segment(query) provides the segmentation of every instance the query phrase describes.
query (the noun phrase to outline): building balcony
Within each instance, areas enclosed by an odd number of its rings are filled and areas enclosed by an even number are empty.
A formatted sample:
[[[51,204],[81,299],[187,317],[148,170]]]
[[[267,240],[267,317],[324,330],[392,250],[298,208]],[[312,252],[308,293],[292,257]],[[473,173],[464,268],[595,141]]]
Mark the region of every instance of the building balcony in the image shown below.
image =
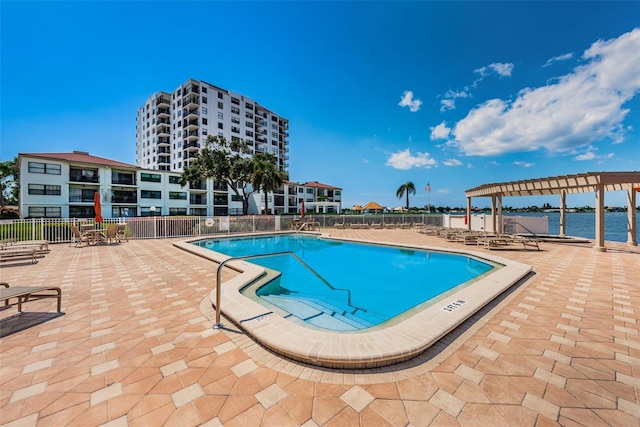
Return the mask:
[[[170,101],[169,97],[166,97],[162,95],[156,97],[156,106],[159,107],[170,107]]]
[[[207,200],[205,196],[203,195],[191,195],[189,199],[189,204],[192,205],[205,205],[207,204]]]
[[[226,197],[214,197],[214,206],[225,206],[228,204],[227,199]]]
[[[185,140],[186,140],[190,142],[197,141],[199,138],[199,132],[197,131],[193,131],[186,133],[184,136]]]
[[[168,119],[170,116],[170,110],[166,108],[158,108],[156,111],[157,118],[162,119]]]
[[[183,147],[184,151],[188,153],[195,151],[198,151],[200,148],[200,144],[197,142],[188,142],[183,145]]]
[[[159,137],[161,138],[157,138],[157,142],[156,143],[158,147],[169,147],[170,145],[170,138],[166,137]]]
[[[200,90],[199,86],[195,84],[188,84],[183,90],[183,95],[187,95],[192,93],[197,94],[199,94]]]
[[[196,107],[196,109],[185,109],[183,113],[184,118],[188,119],[189,120],[196,119],[196,121],[199,116],[199,111]]]
[[[197,119],[195,120],[184,120],[183,125],[183,127],[187,129],[188,130],[195,130],[199,129],[199,123]]]
[[[170,150],[167,148],[159,148],[157,151],[157,155],[160,156],[164,157],[166,156],[170,156]]]
[[[201,190],[206,191],[207,187],[206,186],[206,182],[198,182],[196,183],[189,183],[189,189],[192,190]]]
[[[193,95],[182,98],[184,99],[183,100],[183,104],[184,108],[188,109],[192,109],[200,107],[199,106],[199,100],[197,96]]]

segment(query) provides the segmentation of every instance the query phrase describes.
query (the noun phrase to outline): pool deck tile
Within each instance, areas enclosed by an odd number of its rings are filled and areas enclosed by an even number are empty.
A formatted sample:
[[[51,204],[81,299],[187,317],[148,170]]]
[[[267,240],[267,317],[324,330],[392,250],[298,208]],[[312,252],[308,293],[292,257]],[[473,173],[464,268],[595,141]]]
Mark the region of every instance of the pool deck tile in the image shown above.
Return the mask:
[[[115,245],[76,248],[63,244],[50,246],[51,252],[34,264],[2,264],[0,278],[14,286],[57,285],[63,289],[62,316],[57,315],[53,300],[28,302],[22,315],[13,307],[0,311],[0,424],[9,426],[36,425],[128,426],[149,425],[263,425],[267,426],[392,425],[504,425],[537,426],[564,424],[640,426],[640,274],[640,248],[607,241],[607,252],[594,251],[589,244],[541,244],[541,252],[510,247],[491,253],[532,266],[534,274],[527,282],[509,291],[423,353],[396,366],[356,370],[322,369],[285,359],[260,346],[225,318],[225,329],[211,329],[215,315],[208,296],[215,286],[215,264],[175,248],[171,240],[135,240]],[[325,231],[336,236],[373,241],[458,249],[463,246],[409,230],[331,230]],[[335,338],[330,343],[332,352],[357,351],[358,346],[373,348],[357,336]],[[224,271],[225,282],[236,273]]]

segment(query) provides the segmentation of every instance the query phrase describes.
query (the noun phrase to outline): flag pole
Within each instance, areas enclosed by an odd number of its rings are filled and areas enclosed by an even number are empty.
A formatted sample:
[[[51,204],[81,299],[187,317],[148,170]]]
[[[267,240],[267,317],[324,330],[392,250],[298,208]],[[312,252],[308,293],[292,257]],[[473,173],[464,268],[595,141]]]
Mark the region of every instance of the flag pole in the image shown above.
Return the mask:
[[[425,187],[426,192],[427,190],[428,196],[428,205],[427,203],[428,214],[430,214],[430,186],[429,181]]]

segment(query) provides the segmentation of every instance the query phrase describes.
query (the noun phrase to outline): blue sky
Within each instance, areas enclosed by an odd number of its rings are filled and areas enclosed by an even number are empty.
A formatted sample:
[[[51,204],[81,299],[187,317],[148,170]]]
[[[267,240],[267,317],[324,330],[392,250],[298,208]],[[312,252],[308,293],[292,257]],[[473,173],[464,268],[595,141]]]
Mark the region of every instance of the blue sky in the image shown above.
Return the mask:
[[[1,1],[1,27],[1,160],[13,159],[19,152],[64,152],[76,150],[135,164],[135,112],[154,91],[171,91],[191,77],[246,95],[290,120],[290,178],[299,182],[315,180],[343,188],[344,207],[374,201],[392,208],[405,204],[394,195],[400,185],[411,180],[418,190],[410,205],[465,206],[464,190],[486,183],[595,171],[640,170],[640,2],[151,2],[25,2]],[[557,197],[504,198],[504,206],[559,205]],[[568,206],[593,205],[593,195],[568,195]],[[606,205],[625,205],[625,193],[607,193]],[[475,206],[487,206],[490,200],[474,199]],[[432,192],[423,190],[428,181]]]

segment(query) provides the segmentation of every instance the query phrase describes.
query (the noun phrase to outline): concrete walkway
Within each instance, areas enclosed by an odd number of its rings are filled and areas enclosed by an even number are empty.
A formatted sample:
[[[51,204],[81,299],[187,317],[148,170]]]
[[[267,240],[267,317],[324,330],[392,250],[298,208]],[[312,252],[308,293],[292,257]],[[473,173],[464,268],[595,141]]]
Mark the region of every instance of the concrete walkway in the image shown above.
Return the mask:
[[[283,359],[259,346],[232,324],[227,330],[214,330],[208,295],[215,285],[215,265],[173,247],[171,240],[143,240],[105,246],[79,248],[53,244],[50,252],[36,264],[1,264],[0,279],[14,286],[54,285],[63,288],[62,317],[55,313],[55,300],[42,300],[25,305],[26,312],[19,316],[15,307],[0,310],[0,424],[11,426],[173,426],[428,426],[517,426],[578,425],[640,426],[640,248],[607,242],[608,252],[593,251],[590,244],[541,244],[541,252],[512,245],[498,255],[532,265],[535,275],[443,339],[440,344],[415,359],[392,367],[358,371],[321,370]],[[454,248],[463,246],[407,230],[344,230],[327,230],[330,234],[363,239]]]

